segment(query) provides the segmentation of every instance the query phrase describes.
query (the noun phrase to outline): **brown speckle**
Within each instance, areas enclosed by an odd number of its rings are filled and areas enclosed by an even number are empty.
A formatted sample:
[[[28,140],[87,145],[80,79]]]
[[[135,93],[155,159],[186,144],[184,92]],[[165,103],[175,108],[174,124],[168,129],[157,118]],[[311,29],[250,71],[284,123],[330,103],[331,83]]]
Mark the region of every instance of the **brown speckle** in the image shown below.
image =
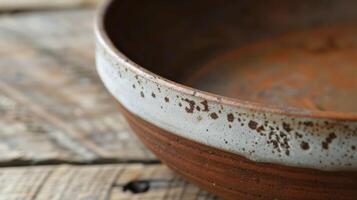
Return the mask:
[[[306,126],[308,126],[312,127],[313,126],[313,122],[309,121],[306,121],[302,123]]]
[[[270,131],[268,135],[268,139],[267,143],[270,144],[272,144],[274,149],[278,152],[284,152],[288,157],[290,154],[289,148],[290,150],[290,148],[288,136],[284,132],[280,131],[278,132],[274,131]]]
[[[301,149],[306,150],[310,149],[309,148],[309,143],[308,143],[304,141],[302,141],[300,145]]]
[[[278,142],[274,140],[270,142],[272,143],[274,148],[277,149],[278,147]]]
[[[229,128],[232,128],[231,124],[229,124]]]
[[[260,126],[256,129],[259,134],[261,131],[265,131],[265,129],[263,125]]]
[[[154,99],[156,97],[155,93],[152,93],[151,95]]]
[[[143,99],[145,96],[142,90],[140,93],[140,94]]]
[[[178,103],[179,107],[182,107],[182,104],[180,103]]]
[[[354,145],[352,145],[351,148],[352,150],[356,150],[356,146]]]
[[[210,117],[215,120],[216,119],[218,118],[218,115],[214,112],[210,114]]]
[[[196,106],[196,110],[199,111],[202,109],[198,106]]]
[[[326,140],[322,142],[322,145],[323,149],[328,149],[329,147],[329,145],[336,137],[335,133],[331,132],[333,133],[330,133],[326,139],[324,139]]]
[[[303,136],[303,135],[297,132],[295,132],[295,136],[299,138],[302,138]]]
[[[234,120],[234,115],[232,113],[228,113],[230,114],[227,114],[227,119],[229,122],[233,122]]]
[[[185,107],[186,112],[189,113],[193,113],[195,106],[195,102],[192,100],[190,100],[186,98],[187,99],[182,99],[185,101],[189,104],[189,107]]]
[[[202,111],[207,112],[209,111],[208,103],[207,100],[202,101],[201,103],[204,107]]]
[[[283,129],[288,132],[289,132],[293,129],[290,128],[290,125],[284,122],[283,122],[282,126],[283,124]]]
[[[286,137],[286,134],[285,133],[280,131],[279,136],[282,137]]]
[[[250,129],[255,130],[257,128],[258,124],[257,122],[251,120],[248,124],[249,128],[252,128]]]
[[[285,153],[288,157],[290,155],[290,151],[287,149],[285,152]]]
[[[169,102],[169,98],[167,97],[163,98],[165,99],[165,102]]]

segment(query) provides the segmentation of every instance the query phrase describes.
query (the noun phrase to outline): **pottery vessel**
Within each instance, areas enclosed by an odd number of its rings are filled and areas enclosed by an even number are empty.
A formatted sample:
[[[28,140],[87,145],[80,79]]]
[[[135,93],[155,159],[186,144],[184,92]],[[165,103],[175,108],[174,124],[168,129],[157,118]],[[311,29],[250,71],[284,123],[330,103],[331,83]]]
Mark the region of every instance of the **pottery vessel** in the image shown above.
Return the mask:
[[[357,199],[357,27],[357,2],[344,0],[318,1],[191,1],[151,1],[121,0],[107,2],[98,14],[96,22],[96,59],[98,72],[105,86],[118,101],[120,108],[134,131],[145,145],[173,170],[190,181],[226,199]]]

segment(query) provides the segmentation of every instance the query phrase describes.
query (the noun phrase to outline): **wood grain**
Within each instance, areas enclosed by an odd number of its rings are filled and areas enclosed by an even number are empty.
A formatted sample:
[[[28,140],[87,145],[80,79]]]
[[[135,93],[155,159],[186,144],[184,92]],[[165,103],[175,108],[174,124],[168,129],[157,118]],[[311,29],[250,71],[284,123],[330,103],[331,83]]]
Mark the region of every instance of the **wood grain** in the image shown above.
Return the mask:
[[[53,169],[48,167],[31,167],[27,168],[4,168],[0,169],[0,200],[8,200],[33,199],[36,195],[43,184],[50,174],[52,173]]]
[[[92,27],[93,15],[93,10],[38,12],[13,15],[4,15],[0,17],[0,131],[0,164],[9,165],[9,162],[25,163],[72,162],[118,162],[139,160],[145,162],[157,161],[156,159],[135,137],[117,108],[116,102],[105,90],[96,74],[94,59],[94,51]]]
[[[34,200],[77,200],[81,199],[102,200],[179,200],[195,200],[199,199],[212,200],[217,198],[200,189],[193,185],[187,183],[175,175],[166,167],[160,164],[151,165],[133,164],[123,164],[119,165],[103,165],[81,166],[65,165],[53,166],[2,168],[0,170],[0,200],[25,200],[29,199]],[[123,192],[123,186],[132,181],[137,181],[142,180],[149,181],[150,188],[147,192],[134,194],[129,190]]]
[[[105,199],[108,195],[109,191],[113,184],[116,178],[121,171],[122,166],[113,166],[109,165],[107,166],[90,166],[84,167],[66,166],[62,166],[54,167],[51,174],[42,185],[39,189],[34,199],[42,200],[46,200],[50,199],[54,200],[67,199]]]

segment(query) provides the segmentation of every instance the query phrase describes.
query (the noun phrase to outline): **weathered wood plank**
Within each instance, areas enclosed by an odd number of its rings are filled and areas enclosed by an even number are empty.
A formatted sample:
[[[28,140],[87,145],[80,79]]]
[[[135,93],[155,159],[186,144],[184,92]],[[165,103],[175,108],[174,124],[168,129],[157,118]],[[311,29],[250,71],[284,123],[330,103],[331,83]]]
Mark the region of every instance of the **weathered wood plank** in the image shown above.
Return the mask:
[[[40,9],[46,9],[51,8],[49,9],[69,8],[84,7],[93,6],[97,5],[101,0],[0,0],[0,11],[3,10],[19,10]]]
[[[49,160],[71,160],[69,161],[81,160],[84,158],[91,158],[94,156],[89,152],[84,151],[77,153],[69,148],[69,147],[77,144],[71,144],[71,141],[62,140],[58,136],[64,135],[63,131],[55,127],[46,121],[34,115],[28,110],[26,105],[20,103],[8,96],[0,89],[0,163],[6,164],[12,161],[26,161],[33,163]],[[59,143],[55,140],[60,140],[62,141]],[[51,136],[57,136],[57,139]],[[77,147],[73,149],[81,149]]]
[[[58,160],[82,162],[89,162],[102,159],[111,160],[157,160],[135,137],[117,108],[116,102],[106,91],[99,80],[95,70],[93,36],[92,30],[93,10],[81,10],[79,11],[61,11],[20,14],[0,17],[0,137],[0,164],[16,160],[27,160],[35,162],[50,160]]]
[[[163,165],[152,165],[148,166],[142,165],[132,165],[132,166],[125,168],[117,179],[115,183],[116,187],[112,188],[111,195],[110,193],[111,200],[134,200],[132,199],[141,200],[185,200],[208,199],[217,199],[216,197],[185,181],[180,177],[176,175],[169,169]],[[145,193],[134,194],[130,192],[123,192],[123,186],[124,186],[131,181],[136,181],[143,181],[148,180],[150,185],[149,191]]]
[[[69,166],[65,166],[55,167],[53,173],[51,174],[38,192],[35,199],[38,200],[48,200],[81,199],[90,199],[95,200],[106,199],[113,184],[116,178],[121,170],[122,166],[107,165],[109,166],[101,165],[103,166],[89,166],[81,167]]]
[[[29,200],[35,198],[38,191],[42,186],[47,178],[52,172],[53,168],[47,167],[31,167],[27,168],[0,168],[0,200]]]
[[[207,199],[217,199],[217,198],[184,181],[175,175],[166,167],[160,164],[153,165],[131,164],[121,164],[119,165],[103,165],[81,166],[66,165],[54,166],[25,167],[11,168],[0,168],[0,199],[13,200],[28,200],[32,199],[39,200],[54,200],[58,199],[65,200],[77,200],[81,199],[102,200],[184,200]],[[149,187],[146,192],[133,194],[130,189],[123,191],[123,187],[128,185],[128,183],[135,183],[135,181],[145,181]]]

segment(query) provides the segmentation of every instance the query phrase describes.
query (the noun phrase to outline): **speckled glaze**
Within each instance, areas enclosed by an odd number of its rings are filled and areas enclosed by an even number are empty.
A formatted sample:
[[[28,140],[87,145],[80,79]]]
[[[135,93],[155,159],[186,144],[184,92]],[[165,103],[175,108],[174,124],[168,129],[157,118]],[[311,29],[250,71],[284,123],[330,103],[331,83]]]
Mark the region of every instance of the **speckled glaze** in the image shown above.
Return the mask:
[[[106,32],[102,20],[107,9],[109,2],[97,19],[96,36],[96,62],[99,75],[107,89],[120,103],[127,114],[139,119],[162,130],[167,134],[203,145],[211,151],[224,152],[237,157],[247,159],[252,164],[269,163],[275,166],[292,167],[298,177],[300,168],[320,171],[324,176],[339,171],[350,173],[350,177],[347,188],[351,195],[356,195],[357,187],[352,186],[357,184],[357,114],[303,109],[277,108],[225,97],[205,92],[176,83],[154,73],[140,66],[119,51],[114,46]],[[154,134],[150,128],[141,128],[133,128],[142,139],[147,134]],[[164,161],[170,163],[170,159],[160,151],[155,152],[151,142],[144,142]],[[237,173],[233,170],[221,175],[237,177]],[[180,164],[174,166],[171,162],[171,167],[180,172]],[[202,156],[203,160],[207,160],[208,166],[211,161],[209,156]],[[130,124],[135,127],[138,120],[129,120]],[[268,192],[264,198],[278,196]],[[278,184],[274,184],[270,190],[278,190]],[[222,183],[217,173],[217,185]],[[206,185],[201,181],[193,181],[199,184]],[[219,194],[224,196],[224,191],[220,190]],[[353,199],[353,196],[349,196],[345,199]],[[233,198],[232,193],[225,191],[230,193],[229,198]],[[157,140],[162,143],[168,140]],[[239,166],[239,161],[233,163]],[[304,194],[301,191],[298,195]],[[313,174],[313,170],[308,173]],[[318,195],[313,198],[318,199]]]
[[[295,110],[275,110],[244,102],[233,102],[229,99],[205,93],[178,85],[153,74],[137,66],[123,55],[108,46],[108,45],[99,34],[96,53],[98,72],[106,87],[121,104],[134,114],[153,124],[180,136],[220,149],[237,154],[258,162],[264,162],[326,170],[357,170],[356,152],[357,142],[357,123],[353,120],[346,120],[340,115],[323,117],[324,113]]]

